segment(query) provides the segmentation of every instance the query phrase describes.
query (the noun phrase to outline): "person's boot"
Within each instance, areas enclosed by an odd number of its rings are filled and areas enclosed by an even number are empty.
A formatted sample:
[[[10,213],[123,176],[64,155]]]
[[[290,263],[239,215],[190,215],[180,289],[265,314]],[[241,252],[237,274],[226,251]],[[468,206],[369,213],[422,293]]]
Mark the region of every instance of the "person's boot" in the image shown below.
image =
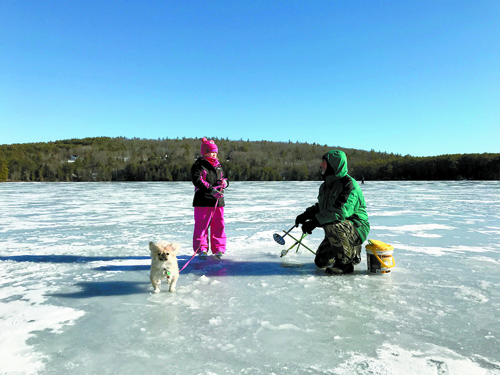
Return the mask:
[[[327,274],[332,275],[342,275],[346,274],[353,273],[354,269],[354,267],[351,263],[346,265],[336,265],[331,267],[327,267],[325,271]]]
[[[330,275],[343,275],[343,270],[337,267],[333,266],[334,267],[327,267],[325,270],[326,273]]]

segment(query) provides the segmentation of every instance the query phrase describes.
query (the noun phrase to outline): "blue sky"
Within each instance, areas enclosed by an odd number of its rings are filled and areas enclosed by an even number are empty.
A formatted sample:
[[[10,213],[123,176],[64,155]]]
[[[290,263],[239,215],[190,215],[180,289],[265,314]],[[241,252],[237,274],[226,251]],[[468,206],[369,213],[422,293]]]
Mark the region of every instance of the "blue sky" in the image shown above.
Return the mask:
[[[209,137],[314,143],[407,155],[424,156],[458,153],[500,152],[500,1],[430,0],[334,0],[274,1],[270,0],[198,1],[183,0],[113,1],[51,1],[0,0],[0,144],[39,142],[99,136],[118,136],[146,138]]]

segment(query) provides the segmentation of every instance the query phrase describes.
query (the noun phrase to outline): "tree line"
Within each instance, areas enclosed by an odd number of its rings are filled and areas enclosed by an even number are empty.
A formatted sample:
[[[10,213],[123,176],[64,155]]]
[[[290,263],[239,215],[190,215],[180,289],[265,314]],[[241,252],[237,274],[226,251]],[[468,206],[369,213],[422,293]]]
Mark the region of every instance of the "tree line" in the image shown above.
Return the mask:
[[[191,138],[155,139],[95,137],[91,138],[62,140],[54,142],[0,145],[0,181],[155,181],[189,181],[191,166],[200,154],[201,140]],[[455,180],[459,179],[500,180],[500,153],[442,155],[433,157],[417,157],[354,149],[307,143],[231,140],[213,138],[219,149],[219,158],[229,179],[233,181],[311,181],[321,180],[319,165],[321,156],[331,149],[339,149],[345,152],[348,158],[349,174],[358,180]]]

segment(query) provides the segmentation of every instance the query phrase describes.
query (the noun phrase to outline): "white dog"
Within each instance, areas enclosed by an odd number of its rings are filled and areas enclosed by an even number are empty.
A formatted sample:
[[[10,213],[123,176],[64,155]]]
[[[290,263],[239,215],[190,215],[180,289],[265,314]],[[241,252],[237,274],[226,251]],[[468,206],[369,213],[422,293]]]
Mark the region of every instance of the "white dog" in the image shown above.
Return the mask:
[[[169,243],[166,241],[160,241],[156,243],[150,242],[149,247],[151,251],[151,264],[150,279],[155,293],[160,292],[161,279],[165,279],[170,285],[169,292],[174,292],[179,275],[179,270],[177,260],[177,253],[180,246],[176,243]]]

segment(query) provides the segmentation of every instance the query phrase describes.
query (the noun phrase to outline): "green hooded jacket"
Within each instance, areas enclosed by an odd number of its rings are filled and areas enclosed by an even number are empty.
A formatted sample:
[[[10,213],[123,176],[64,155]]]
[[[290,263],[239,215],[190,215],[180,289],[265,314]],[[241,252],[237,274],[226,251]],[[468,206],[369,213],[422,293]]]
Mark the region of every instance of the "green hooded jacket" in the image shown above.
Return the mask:
[[[357,231],[363,243],[366,239],[370,229],[364,196],[360,187],[356,180],[348,175],[347,158],[344,152],[339,150],[333,150],[326,153],[323,157],[327,162],[329,166],[324,176],[324,181],[319,189],[318,202],[313,206],[309,207],[306,211],[315,216],[321,226],[334,222],[348,220],[352,222]]]

